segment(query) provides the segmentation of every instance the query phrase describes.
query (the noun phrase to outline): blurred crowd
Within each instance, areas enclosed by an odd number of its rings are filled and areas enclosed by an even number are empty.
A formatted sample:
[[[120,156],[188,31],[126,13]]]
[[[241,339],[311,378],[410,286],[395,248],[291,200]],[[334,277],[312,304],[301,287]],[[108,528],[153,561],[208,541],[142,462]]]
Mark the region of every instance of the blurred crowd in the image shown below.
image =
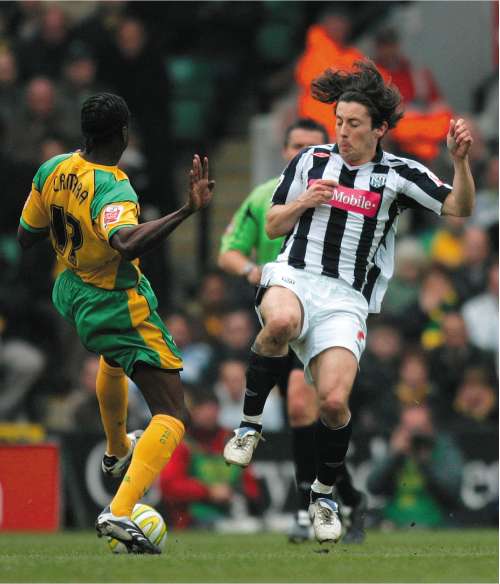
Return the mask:
[[[91,3],[82,14],[69,5],[87,4],[85,3],[4,2],[0,8],[0,171],[3,199],[0,228],[0,421],[31,421],[43,424],[50,432],[80,428],[101,433],[95,389],[98,358],[84,352],[49,303],[53,258],[47,246],[22,257],[14,240],[21,208],[37,167],[48,158],[79,147],[79,108],[84,98],[100,90],[114,90],[125,97],[133,114],[133,136],[121,164],[138,192],[147,215],[148,205],[165,212],[177,205],[169,169],[175,156],[171,142],[169,101],[172,89],[165,64],[167,47],[148,5],[174,4],[110,2]],[[370,56],[401,90],[407,113],[404,124],[383,143],[386,150],[421,160],[444,180],[452,176],[444,141],[450,115],[465,116],[475,137],[470,159],[477,190],[477,204],[470,219],[436,218],[410,209],[402,218],[396,252],[396,270],[385,300],[382,314],[369,318],[367,346],[351,398],[356,433],[384,431],[390,436],[390,455],[370,481],[373,493],[391,493],[394,468],[401,456],[435,447],[437,437],[498,426],[498,75],[496,71],[473,91],[473,111],[452,112],[429,69],[416,68],[403,53],[396,30],[380,25]],[[244,493],[255,503],[260,493],[250,473],[231,476],[209,456],[220,451],[225,430],[238,425],[242,409],[247,357],[259,326],[252,308],[253,291],[247,282],[215,270],[206,273],[181,294],[182,306],[163,305],[163,317],[184,357],[184,380],[192,418],[185,449],[178,451],[163,485],[181,507],[193,501],[209,501],[213,507],[190,507],[200,523],[227,507],[235,492]],[[302,42],[287,61],[278,54],[261,69],[275,82],[257,84],[265,109],[291,82],[298,94],[297,112],[332,127],[331,107],[325,119],[324,105],[309,100],[309,82],[326,67],[348,67],[362,55],[353,43],[351,22],[347,11],[324,9],[312,23],[302,20]],[[283,398],[274,390],[265,408],[264,428],[276,432],[287,427]],[[143,424],[149,415],[136,387],[130,382],[130,428]],[[235,52],[220,74],[226,81],[249,56]],[[204,4],[214,4],[199,16],[205,24],[217,17],[220,2],[184,4],[192,12]],[[188,51],[188,37],[179,41],[192,22],[186,13],[172,40]],[[204,38],[205,50],[221,64],[221,47]],[[167,284],[163,276],[145,271],[161,295]],[[295,82],[289,79],[294,67]]]

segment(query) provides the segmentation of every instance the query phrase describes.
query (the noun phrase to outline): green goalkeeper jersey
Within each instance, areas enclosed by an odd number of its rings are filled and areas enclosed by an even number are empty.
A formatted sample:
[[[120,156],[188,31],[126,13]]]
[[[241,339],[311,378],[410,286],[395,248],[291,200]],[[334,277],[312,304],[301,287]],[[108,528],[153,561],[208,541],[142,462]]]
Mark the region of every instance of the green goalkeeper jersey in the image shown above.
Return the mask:
[[[281,249],[284,237],[270,240],[265,231],[266,216],[271,204],[272,196],[278,184],[279,177],[275,177],[255,188],[243,202],[237,211],[222,237],[221,246],[221,254],[230,250],[236,250],[248,257],[253,257],[256,263],[260,265],[275,260]]]

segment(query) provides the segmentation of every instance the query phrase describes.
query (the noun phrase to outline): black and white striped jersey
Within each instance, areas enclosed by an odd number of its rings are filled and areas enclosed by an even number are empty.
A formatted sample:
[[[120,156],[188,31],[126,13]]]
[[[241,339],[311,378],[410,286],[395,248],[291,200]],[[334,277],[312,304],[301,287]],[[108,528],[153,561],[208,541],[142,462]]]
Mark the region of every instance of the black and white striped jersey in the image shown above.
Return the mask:
[[[394,246],[399,213],[406,208],[425,208],[440,214],[444,200],[451,190],[451,186],[442,182],[428,169],[416,161],[392,155],[379,148],[371,162],[355,167],[349,165],[341,158],[336,143],[305,148],[288,164],[281,177],[272,199],[273,204],[285,204],[293,201],[317,179],[332,179],[339,183],[329,203],[305,211],[286,238],[277,261],[286,262],[295,268],[343,280],[364,295],[368,302],[370,312],[378,312],[394,268]]]

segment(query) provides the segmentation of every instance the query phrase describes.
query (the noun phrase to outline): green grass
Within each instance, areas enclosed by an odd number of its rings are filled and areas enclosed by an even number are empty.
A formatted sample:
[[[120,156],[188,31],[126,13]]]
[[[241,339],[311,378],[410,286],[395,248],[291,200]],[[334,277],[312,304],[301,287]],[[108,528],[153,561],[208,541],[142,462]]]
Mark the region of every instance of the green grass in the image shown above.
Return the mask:
[[[498,582],[498,532],[491,530],[463,530],[458,531],[415,531],[384,533],[370,532],[365,543],[357,546],[321,546],[313,542],[300,545],[289,544],[284,535],[275,534],[249,535],[223,535],[201,532],[170,534],[164,554],[160,556],[112,556],[105,543],[90,532],[68,533],[52,535],[5,533],[0,535],[0,582]]]

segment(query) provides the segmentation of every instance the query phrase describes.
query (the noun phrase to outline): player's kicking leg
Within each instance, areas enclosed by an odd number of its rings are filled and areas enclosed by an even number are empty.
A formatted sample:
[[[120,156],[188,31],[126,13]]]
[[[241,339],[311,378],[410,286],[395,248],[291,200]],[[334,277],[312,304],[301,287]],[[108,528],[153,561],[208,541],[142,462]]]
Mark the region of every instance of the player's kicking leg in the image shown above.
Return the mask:
[[[284,287],[272,286],[265,294],[259,309],[264,325],[253,345],[246,377],[246,388],[243,411],[243,418],[239,428],[235,429],[234,435],[225,446],[224,457],[227,463],[245,467],[250,463],[254,452],[262,436],[262,416],[267,396],[288,367],[288,342],[299,335],[302,317],[299,300],[294,293]]]
[[[112,502],[97,518],[96,527],[99,536],[110,536],[121,541],[131,553],[160,554],[160,549],[149,541],[139,527],[130,519],[134,505],[145,494],[164,466],[171,457],[175,449],[182,439],[184,432],[184,426],[181,420],[184,412],[184,400],[183,391],[178,371],[170,371],[154,368],[142,363],[136,363],[132,378],[140,389],[151,411],[153,417],[134,450],[129,468]]]
[[[332,497],[333,487],[337,479],[339,471],[343,466],[352,431],[348,401],[350,392],[357,372],[358,364],[357,359],[351,351],[341,347],[333,347],[324,351],[311,361],[311,370],[319,398],[319,418],[316,429],[317,476],[311,488],[311,502],[309,511],[316,537],[321,542],[337,542],[341,536],[342,528],[338,515],[338,507]]]

